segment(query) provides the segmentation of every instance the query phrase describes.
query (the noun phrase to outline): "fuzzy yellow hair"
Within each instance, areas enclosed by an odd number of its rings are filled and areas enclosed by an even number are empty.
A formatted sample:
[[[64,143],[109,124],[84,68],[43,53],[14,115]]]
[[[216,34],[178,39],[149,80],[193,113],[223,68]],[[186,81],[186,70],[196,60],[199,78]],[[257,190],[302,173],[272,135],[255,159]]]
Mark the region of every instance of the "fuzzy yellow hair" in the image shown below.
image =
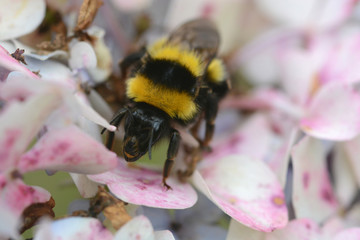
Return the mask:
[[[152,105],[162,110],[167,113],[170,117],[175,118],[175,117],[184,120],[189,120],[194,117],[197,111],[197,107],[192,97],[188,94],[184,92],[180,92],[176,90],[170,89],[163,86],[157,85],[147,78],[141,75],[138,75],[133,78],[129,79],[127,83],[127,96],[132,99],[136,102],[144,102]]]
[[[225,80],[226,78],[226,72],[225,67],[221,59],[216,58],[212,60],[208,67],[208,70],[207,70],[210,81],[211,81],[215,83],[219,83]]]

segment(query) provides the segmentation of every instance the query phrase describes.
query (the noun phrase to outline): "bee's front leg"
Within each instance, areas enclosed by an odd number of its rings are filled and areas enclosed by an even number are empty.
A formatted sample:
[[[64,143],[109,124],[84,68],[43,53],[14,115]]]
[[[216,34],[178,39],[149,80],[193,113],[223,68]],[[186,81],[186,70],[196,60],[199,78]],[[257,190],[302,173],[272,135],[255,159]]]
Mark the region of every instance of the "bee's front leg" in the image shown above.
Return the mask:
[[[165,186],[167,190],[171,189],[171,185],[170,187],[166,182],[166,180],[169,176],[176,156],[177,155],[181,139],[180,135],[178,131],[174,129],[172,129],[169,146],[167,153],[167,158],[164,165],[163,172],[163,178],[162,182],[164,186]]]

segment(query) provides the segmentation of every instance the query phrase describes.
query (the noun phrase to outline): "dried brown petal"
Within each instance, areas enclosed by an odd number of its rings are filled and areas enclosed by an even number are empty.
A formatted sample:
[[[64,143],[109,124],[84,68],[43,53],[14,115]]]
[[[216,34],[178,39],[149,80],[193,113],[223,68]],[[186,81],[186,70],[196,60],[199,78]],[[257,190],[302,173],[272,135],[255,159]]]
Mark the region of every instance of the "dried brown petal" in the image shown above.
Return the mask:
[[[77,26],[75,27],[75,31],[80,31],[85,29],[89,27],[96,15],[97,11],[99,8],[103,3],[101,0],[84,0],[80,9],[79,14],[77,21]]]
[[[23,54],[26,51],[22,49],[21,51],[18,47],[15,52],[11,54],[12,57],[20,62],[21,62],[26,65],[28,64],[25,61]]]
[[[117,230],[119,229],[125,224],[129,221],[131,220],[131,216],[129,215],[124,207],[124,202],[120,201],[113,205],[112,205],[104,209],[103,213],[106,218],[109,219],[113,227]]]
[[[56,33],[54,40],[50,41],[45,41],[37,45],[38,48],[44,51],[48,51],[63,50],[68,50],[67,41],[66,35],[61,34],[63,33],[58,33],[57,35]]]
[[[119,229],[119,228],[130,220],[131,220],[131,217],[124,208],[125,204],[124,202],[116,198],[106,191],[103,187],[99,187],[99,190],[97,194],[90,202],[90,207],[89,211],[92,216],[97,216],[101,211],[110,222],[115,229]]]
[[[85,217],[89,217],[89,213],[87,211],[83,210],[80,210],[72,212],[71,216],[76,216]]]
[[[23,219],[23,225],[20,230],[20,233],[22,233],[36,224],[36,223],[41,217],[46,216],[53,218],[55,217],[55,213],[53,211],[54,205],[55,207],[55,202],[53,198],[51,196],[50,200],[44,203],[36,203],[29,206],[24,210],[22,215]]]

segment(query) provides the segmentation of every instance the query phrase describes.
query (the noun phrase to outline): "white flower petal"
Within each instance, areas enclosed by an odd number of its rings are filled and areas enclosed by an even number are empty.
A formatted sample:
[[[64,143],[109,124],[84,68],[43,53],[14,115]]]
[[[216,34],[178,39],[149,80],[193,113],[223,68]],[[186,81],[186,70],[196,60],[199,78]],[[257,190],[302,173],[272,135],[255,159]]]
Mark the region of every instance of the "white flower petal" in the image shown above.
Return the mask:
[[[85,198],[90,198],[95,196],[98,190],[98,186],[100,185],[90,180],[87,176],[87,175],[82,174],[70,173],[70,175],[74,182],[76,186],[79,191],[80,195]]]
[[[25,59],[26,59],[28,69],[35,72],[39,72],[40,75],[42,79],[46,79],[49,81],[58,82],[67,86],[72,89],[76,89],[77,86],[76,86],[74,81],[69,79],[73,76],[69,68],[63,64],[59,62],[52,60],[45,60],[47,61],[38,60],[34,58],[30,57],[26,57]]]
[[[345,153],[347,157],[347,159],[341,159],[342,161],[349,160],[350,166],[349,166],[356,180],[358,186],[360,186],[360,161],[359,157],[360,151],[360,136],[358,136],[352,140],[345,142],[341,143],[345,151]]]
[[[3,0],[1,4],[3,6],[0,10],[1,21],[0,22],[0,40],[4,40],[9,39],[16,38],[31,32],[39,26],[43,19],[45,15],[45,9],[46,7],[45,0],[21,0],[17,1],[7,0]]]
[[[155,240],[153,228],[149,220],[144,216],[139,216],[134,218],[128,222],[118,230],[114,237],[114,240]]]
[[[350,204],[358,190],[358,185],[360,182],[360,171],[359,167],[357,163],[359,155],[353,156],[354,152],[350,152],[349,149],[355,150],[355,155],[358,147],[355,142],[359,142],[358,138],[357,138],[348,143],[349,142],[339,143],[334,147],[334,155],[333,166],[334,188],[337,198],[342,206],[347,206]],[[356,162],[352,162],[354,159]]]
[[[47,221],[41,223],[36,233],[35,232],[34,240],[59,240],[57,239],[66,240],[94,239],[109,240],[113,240],[113,237],[110,231],[103,226],[100,221],[94,218],[76,217],[69,217],[65,218],[51,222]]]
[[[316,0],[304,0],[300,1],[294,0],[289,0],[285,2],[281,2],[274,0],[258,0],[255,1],[260,9],[268,16],[274,20],[288,26],[295,27],[311,27],[317,29],[327,29],[333,27],[337,24],[341,23],[351,12],[349,9],[355,4],[352,0],[341,1],[333,0],[326,1]]]
[[[233,219],[231,219],[228,234],[226,240],[264,240],[266,233],[249,228],[242,224],[238,222]]]
[[[84,103],[78,98],[76,98],[75,101],[76,106],[80,113],[82,115],[91,121],[92,121],[104,127],[108,130],[111,131],[115,131],[116,129],[116,127],[112,125],[109,124],[107,120],[97,113],[93,108],[88,105]]]
[[[97,65],[97,60],[95,52],[93,48],[89,43],[85,42],[76,42],[70,49],[70,54],[69,65],[72,69],[91,68],[95,68]]]
[[[142,10],[149,6],[152,2],[152,0],[135,0],[131,1],[123,0],[112,0],[112,2],[115,6],[117,8],[120,10],[128,12],[133,12]]]
[[[349,228],[351,229],[347,229],[335,235],[336,236],[332,239],[335,240],[359,240],[360,236],[360,228]]]
[[[311,218],[318,222],[322,222],[324,220],[337,210],[339,205],[334,195],[326,166],[326,156],[324,147],[321,141],[310,137],[306,136],[296,145],[294,147],[292,151],[293,173],[293,193],[292,197],[294,209],[297,217],[300,218]]]
[[[54,51],[49,53],[50,54],[43,55],[39,55],[35,53],[25,51],[24,55],[27,56],[31,57],[38,60],[45,61],[53,58],[58,59],[64,60],[69,58],[67,57],[69,57],[67,52],[63,50],[58,50]]]
[[[154,238],[157,240],[175,240],[175,239],[172,233],[168,230],[163,230],[161,231],[155,231],[154,234]]]

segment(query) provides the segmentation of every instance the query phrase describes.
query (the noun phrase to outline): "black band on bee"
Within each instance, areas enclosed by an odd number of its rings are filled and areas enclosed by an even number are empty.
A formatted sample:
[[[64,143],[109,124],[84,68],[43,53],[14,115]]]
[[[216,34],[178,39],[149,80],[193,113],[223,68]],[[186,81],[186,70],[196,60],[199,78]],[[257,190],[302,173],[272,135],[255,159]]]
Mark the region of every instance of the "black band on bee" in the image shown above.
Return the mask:
[[[197,77],[187,68],[177,62],[169,60],[163,59],[153,59],[149,58],[145,65],[141,68],[142,69],[138,72],[147,78],[152,80],[155,83],[160,84],[169,88],[178,90],[183,91],[190,92],[194,87],[197,81]]]

